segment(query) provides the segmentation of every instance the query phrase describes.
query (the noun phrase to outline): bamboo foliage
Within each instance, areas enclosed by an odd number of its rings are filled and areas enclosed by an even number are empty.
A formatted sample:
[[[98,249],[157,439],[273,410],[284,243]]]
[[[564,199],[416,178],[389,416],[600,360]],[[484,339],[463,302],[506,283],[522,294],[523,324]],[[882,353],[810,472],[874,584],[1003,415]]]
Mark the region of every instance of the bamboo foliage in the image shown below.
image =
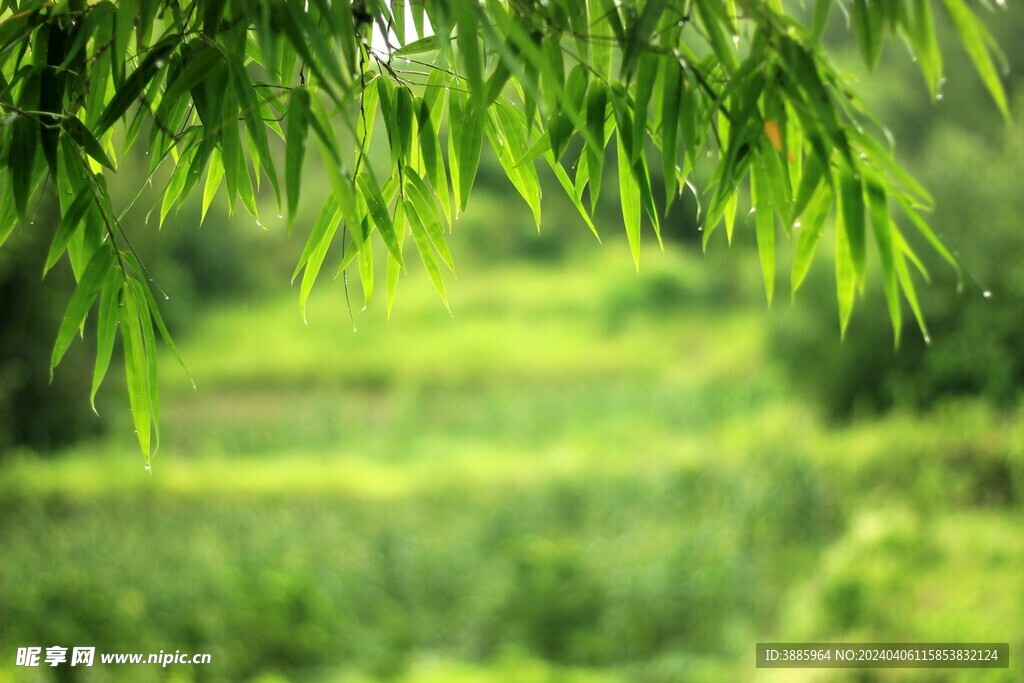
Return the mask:
[[[264,180],[291,224],[295,221],[308,147],[318,148],[332,190],[296,264],[303,306],[333,244],[341,244],[340,274],[355,269],[368,299],[374,291],[373,248],[386,252],[388,308],[410,257],[420,260],[443,300],[446,277],[456,271],[447,243],[455,220],[467,210],[485,143],[541,225],[539,165],[550,169],[589,230],[606,169],[617,172],[624,227],[638,265],[645,222],[660,242],[667,208],[691,183],[697,165],[710,165],[710,182],[700,191],[705,245],[723,224],[731,240],[741,195],[750,198],[767,297],[776,289],[776,255],[784,237],[793,241],[792,291],[800,287],[824,231],[835,229],[837,295],[843,332],[866,277],[869,241],[873,239],[897,341],[904,301],[926,334],[914,287],[914,272],[927,275],[903,231],[908,229],[957,267],[922,215],[933,206],[929,194],[896,164],[881,130],[820,44],[827,23],[845,19],[856,34],[862,58],[872,69],[892,37],[910,47],[934,96],[942,85],[942,57],[936,37],[936,14],[945,13],[998,109],[1008,117],[998,50],[977,13],[968,0],[873,0],[790,2],[783,0],[226,0],[0,0],[0,244],[24,222],[37,196],[55,193],[61,213],[42,272],[66,258],[77,280],[53,349],[54,369],[79,331],[95,332],[97,344],[93,397],[106,373],[119,329],[135,426],[146,462],[158,443],[157,334],[175,353],[145,266],[134,253],[123,220],[130,206],[115,206],[106,186],[134,145],[146,147],[150,177],[122,180],[143,187],[162,168],[171,169],[160,198],[159,224],[201,186],[203,216],[222,186],[228,205],[258,217],[256,197]],[[668,201],[659,205],[652,186],[652,167],[663,175]],[[384,163],[367,155],[374,138],[390,151]],[[271,150],[283,145],[283,168]]]

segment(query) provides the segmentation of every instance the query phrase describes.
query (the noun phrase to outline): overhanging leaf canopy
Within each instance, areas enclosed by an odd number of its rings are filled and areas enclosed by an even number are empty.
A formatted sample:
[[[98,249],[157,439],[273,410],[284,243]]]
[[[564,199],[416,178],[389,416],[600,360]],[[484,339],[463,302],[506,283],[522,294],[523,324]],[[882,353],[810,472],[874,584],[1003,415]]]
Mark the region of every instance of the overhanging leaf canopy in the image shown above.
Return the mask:
[[[903,297],[925,332],[911,270],[927,275],[892,213],[896,210],[944,258],[957,265],[921,215],[933,201],[896,163],[879,127],[819,41],[833,14],[843,14],[870,68],[893,36],[911,49],[934,96],[942,85],[942,57],[936,36],[936,14],[945,13],[999,110],[1009,115],[993,39],[968,0],[785,2],[781,0],[391,0],[124,0],[1,0],[0,8],[0,245],[24,219],[35,196],[52,191],[62,210],[43,272],[65,257],[78,280],[52,353],[55,367],[95,306],[98,345],[93,391],[102,383],[119,327],[134,419],[146,461],[157,443],[158,405],[155,333],[173,347],[150,287],[150,275],[135,254],[122,221],[130,206],[114,206],[106,184],[134,145],[144,145],[150,157],[150,177],[125,180],[142,188],[163,167],[171,168],[160,202],[159,223],[202,184],[203,216],[222,185],[229,201],[258,218],[256,196],[265,178],[280,208],[294,221],[308,145],[318,146],[333,193],[310,232],[296,269],[303,305],[333,243],[342,242],[341,273],[355,263],[367,298],[374,292],[373,244],[386,250],[388,307],[412,250],[444,299],[444,273],[455,269],[446,241],[454,219],[467,209],[484,146],[490,148],[540,227],[541,213],[538,162],[550,168],[589,229],[606,169],[616,168],[625,232],[638,263],[642,222],[648,220],[660,242],[666,206],[658,204],[652,182],[662,174],[670,204],[691,182],[698,164],[711,164],[710,181],[702,191],[704,244],[722,224],[731,241],[742,187],[750,199],[767,296],[774,294],[779,235],[794,241],[791,289],[800,287],[826,226],[834,226],[836,285],[843,332],[865,278],[869,239],[875,242],[896,339],[900,334]],[[370,164],[367,153],[375,137],[390,153],[385,163]],[[283,169],[272,150],[283,144]]]

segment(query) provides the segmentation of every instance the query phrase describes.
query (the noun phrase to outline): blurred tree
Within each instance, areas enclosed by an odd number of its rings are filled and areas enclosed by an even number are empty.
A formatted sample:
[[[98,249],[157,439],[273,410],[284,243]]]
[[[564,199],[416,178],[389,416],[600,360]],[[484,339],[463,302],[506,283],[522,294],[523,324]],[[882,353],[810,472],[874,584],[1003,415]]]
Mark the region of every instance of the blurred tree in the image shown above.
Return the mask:
[[[223,182],[231,208],[238,202],[259,221],[256,197],[262,177],[268,179],[280,210],[296,216],[307,141],[317,139],[331,190],[294,271],[303,274],[299,303],[302,309],[333,241],[343,248],[339,275],[354,264],[367,299],[374,290],[373,244],[386,248],[388,305],[405,266],[406,233],[443,300],[442,268],[454,269],[444,233],[466,208],[486,139],[539,226],[541,189],[534,161],[546,163],[589,228],[597,232],[590,214],[600,195],[607,145],[614,133],[619,200],[634,260],[639,261],[642,214],[661,240],[661,218],[701,164],[711,166],[702,233],[705,244],[720,223],[731,240],[742,185],[748,185],[767,297],[774,294],[777,228],[796,240],[792,282],[799,287],[835,206],[836,284],[843,331],[866,273],[868,232],[874,234],[890,315],[898,338],[901,324],[900,291],[925,329],[909,266],[919,262],[890,213],[896,207],[946,260],[956,262],[919,214],[933,203],[925,190],[895,164],[887,147],[868,131],[875,121],[820,43],[835,3],[818,0],[807,18],[778,0],[656,0],[622,3],[609,0],[530,2],[331,0],[268,2],[249,0],[100,1],[1,0],[0,5],[0,105],[6,113],[0,143],[6,168],[0,182],[0,242],[25,218],[32,196],[50,186],[59,198],[61,217],[45,259],[44,273],[66,255],[78,283],[65,312],[51,358],[51,369],[60,362],[95,303],[97,348],[92,397],[105,376],[119,326],[133,418],[146,461],[159,438],[155,337],[159,333],[176,354],[149,284],[152,280],[121,223],[132,203],[116,207],[107,186],[119,162],[141,138],[150,157],[149,181],[169,165],[158,224],[196,188],[204,170],[203,214]],[[1001,113],[1009,111],[995,63],[995,44],[967,0],[888,3],[853,0],[849,8],[863,60],[874,67],[887,37],[898,36],[912,49],[933,95],[943,79],[932,5],[942,5]],[[660,150],[667,200],[659,207],[651,180],[649,147]],[[268,131],[285,141],[282,183]],[[383,121],[385,143],[373,154],[375,119]]]

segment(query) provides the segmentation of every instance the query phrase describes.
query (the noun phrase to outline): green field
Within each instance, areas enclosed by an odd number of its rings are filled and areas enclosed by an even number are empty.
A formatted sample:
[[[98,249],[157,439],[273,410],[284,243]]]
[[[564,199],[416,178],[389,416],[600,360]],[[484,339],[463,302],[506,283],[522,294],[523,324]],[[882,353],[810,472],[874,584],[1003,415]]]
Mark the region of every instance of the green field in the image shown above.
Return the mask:
[[[557,265],[509,261],[487,271],[469,260],[450,290],[451,317],[420,272],[402,285],[390,322],[377,300],[351,324],[338,282],[317,289],[304,326],[293,295],[210,308],[180,341],[198,392],[168,356],[163,359],[162,444],[148,475],[126,422],[110,439],[80,445],[56,459],[17,453],[0,466],[0,679],[37,680],[11,665],[19,645],[92,645],[109,652],[180,650],[213,653],[209,667],[96,667],[80,680],[469,681],[601,683],[615,681],[1021,681],[1024,646],[1024,407],[994,409],[980,400],[945,401],[924,414],[896,413],[831,424],[772,361],[766,322],[789,308],[785,300],[767,310],[756,292],[758,274],[737,255],[724,276],[743,274],[744,305],[723,305],[707,279],[708,261],[678,251],[646,252],[639,276],[622,244],[612,243]],[[992,671],[758,672],[753,666],[754,642],[761,641],[1011,641],[1012,668]],[[108,389],[104,412],[123,413],[117,386]]]

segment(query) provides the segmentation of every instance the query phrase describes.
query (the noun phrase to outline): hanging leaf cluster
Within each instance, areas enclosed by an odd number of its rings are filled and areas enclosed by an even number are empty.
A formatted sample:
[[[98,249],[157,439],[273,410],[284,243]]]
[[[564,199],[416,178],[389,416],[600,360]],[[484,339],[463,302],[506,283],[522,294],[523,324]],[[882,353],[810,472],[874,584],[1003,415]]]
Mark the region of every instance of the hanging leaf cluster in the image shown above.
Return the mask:
[[[411,259],[419,259],[442,298],[454,265],[447,242],[455,220],[466,210],[485,148],[492,153],[541,226],[541,169],[549,169],[590,230],[598,233],[592,217],[607,175],[616,177],[625,233],[638,263],[643,222],[660,242],[667,208],[685,190],[700,196],[705,244],[721,226],[731,241],[740,207],[750,207],[768,299],[775,289],[777,240],[784,236],[794,244],[790,287],[800,287],[825,230],[834,229],[836,285],[843,331],[866,276],[868,244],[873,239],[897,340],[904,300],[924,330],[913,274],[927,275],[904,230],[914,231],[956,268],[955,261],[921,215],[933,204],[926,191],[896,164],[884,134],[819,42],[831,18],[853,28],[865,63],[873,68],[893,36],[910,48],[934,96],[942,86],[935,14],[945,13],[999,110],[1007,114],[997,48],[974,8],[967,0],[820,0],[810,3],[775,0],[232,0],[1,0],[0,22],[0,245],[25,219],[33,203],[49,193],[59,202],[60,224],[32,227],[54,233],[42,273],[66,258],[77,280],[53,349],[55,368],[77,334],[86,330],[97,338],[93,398],[106,373],[118,335],[121,340],[134,423],[146,461],[158,443],[157,334],[175,350],[160,314],[149,273],[131,246],[128,206],[115,206],[107,187],[134,146],[148,153],[149,176],[118,179],[137,188],[136,201],[153,178],[161,179],[158,225],[200,187],[203,217],[220,189],[228,205],[258,217],[257,196],[265,182],[291,225],[298,209],[308,148],[317,148],[331,191],[309,232],[296,267],[302,309],[330,253],[341,258],[328,266],[341,276],[355,269],[367,300],[374,293],[374,249],[385,251],[387,308]],[[699,164],[710,168],[710,182],[698,191],[692,180]],[[667,203],[651,185],[663,176]]]

